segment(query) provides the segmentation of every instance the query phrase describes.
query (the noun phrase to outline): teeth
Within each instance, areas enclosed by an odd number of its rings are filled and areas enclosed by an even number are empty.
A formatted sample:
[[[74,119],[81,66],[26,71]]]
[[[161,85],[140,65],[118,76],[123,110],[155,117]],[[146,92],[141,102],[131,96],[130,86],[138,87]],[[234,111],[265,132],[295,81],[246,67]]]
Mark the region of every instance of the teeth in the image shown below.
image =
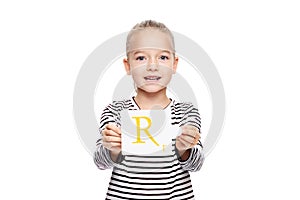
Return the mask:
[[[159,80],[160,78],[161,77],[153,76],[148,76],[144,78],[147,80]]]

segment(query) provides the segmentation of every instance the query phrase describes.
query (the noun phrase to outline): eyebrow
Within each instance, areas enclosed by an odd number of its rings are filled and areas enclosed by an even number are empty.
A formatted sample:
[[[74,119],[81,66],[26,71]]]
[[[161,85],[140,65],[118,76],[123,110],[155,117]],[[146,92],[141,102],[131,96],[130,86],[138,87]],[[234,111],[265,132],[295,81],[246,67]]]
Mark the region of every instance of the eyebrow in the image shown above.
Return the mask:
[[[142,50],[138,50],[134,52],[133,51],[133,55],[135,55],[139,53],[146,53],[146,51]],[[160,53],[167,53],[171,54],[171,51],[165,50],[160,50],[159,54]]]

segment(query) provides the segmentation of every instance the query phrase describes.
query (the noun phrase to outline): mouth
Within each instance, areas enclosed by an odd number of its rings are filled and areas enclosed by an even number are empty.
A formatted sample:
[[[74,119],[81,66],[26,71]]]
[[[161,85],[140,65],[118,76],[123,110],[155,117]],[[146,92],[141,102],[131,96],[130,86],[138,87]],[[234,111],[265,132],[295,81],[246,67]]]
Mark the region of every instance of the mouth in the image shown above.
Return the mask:
[[[147,76],[143,78],[147,81],[157,81],[162,78],[158,76]]]

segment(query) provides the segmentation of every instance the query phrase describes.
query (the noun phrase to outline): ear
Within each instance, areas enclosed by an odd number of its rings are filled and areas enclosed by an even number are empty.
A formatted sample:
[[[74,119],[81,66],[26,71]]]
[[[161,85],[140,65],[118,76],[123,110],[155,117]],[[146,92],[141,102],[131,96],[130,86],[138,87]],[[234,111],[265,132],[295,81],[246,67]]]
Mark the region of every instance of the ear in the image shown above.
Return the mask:
[[[124,57],[123,62],[127,75],[131,75],[130,65],[128,60],[129,59],[125,58]]]
[[[173,69],[172,67],[173,73],[174,74],[175,74],[177,69],[178,61],[179,60],[177,56],[174,57]]]

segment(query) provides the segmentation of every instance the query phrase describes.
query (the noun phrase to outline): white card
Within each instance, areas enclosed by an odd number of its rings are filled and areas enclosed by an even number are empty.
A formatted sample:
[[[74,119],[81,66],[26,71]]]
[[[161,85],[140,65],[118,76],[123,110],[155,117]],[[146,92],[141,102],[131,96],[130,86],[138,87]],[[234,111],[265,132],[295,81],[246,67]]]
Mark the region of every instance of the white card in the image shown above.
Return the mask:
[[[172,139],[175,141],[176,136],[180,134],[180,129],[178,125],[171,125],[170,114],[167,110],[125,110],[121,112],[122,149],[122,154],[125,155],[132,154],[136,155],[155,154],[170,154],[174,148],[172,145],[173,141],[172,143]]]

